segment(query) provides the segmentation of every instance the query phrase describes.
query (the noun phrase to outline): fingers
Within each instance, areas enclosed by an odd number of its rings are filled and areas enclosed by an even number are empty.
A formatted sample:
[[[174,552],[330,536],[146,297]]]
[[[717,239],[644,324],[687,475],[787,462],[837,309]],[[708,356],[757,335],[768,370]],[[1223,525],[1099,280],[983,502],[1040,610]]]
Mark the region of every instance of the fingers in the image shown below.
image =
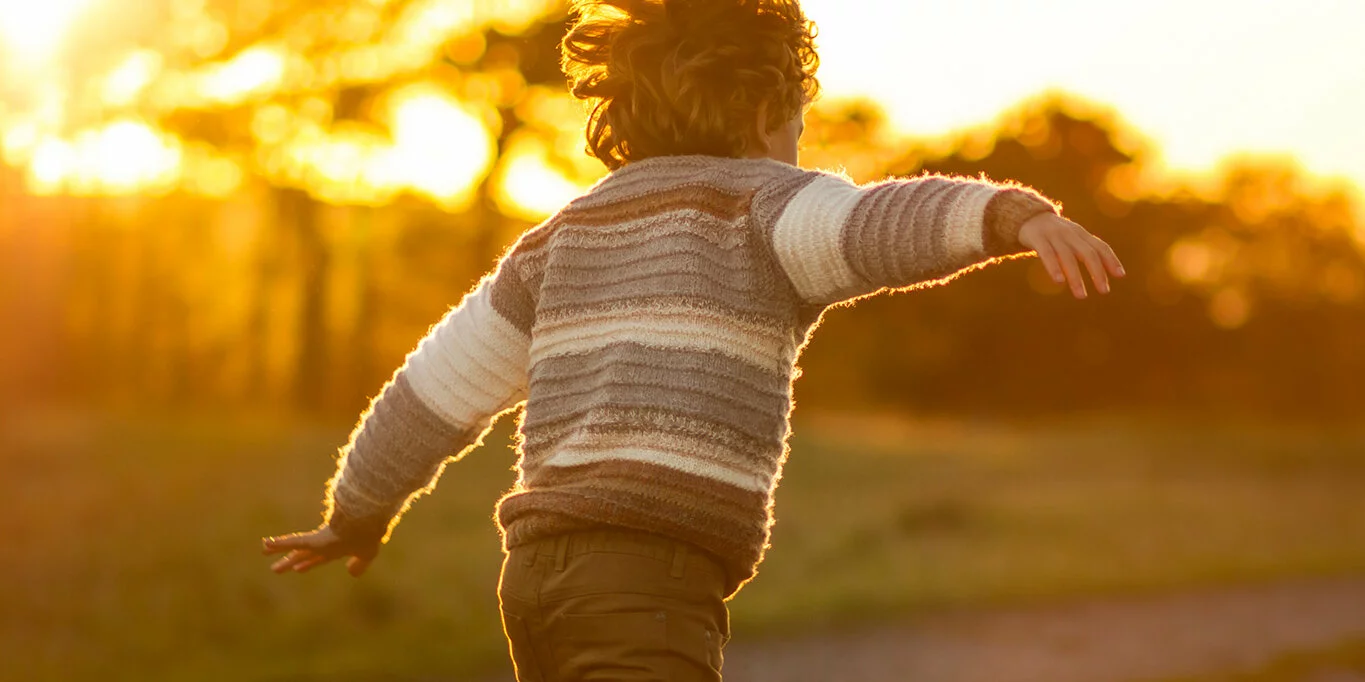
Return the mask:
[[[264,538],[262,542],[262,550],[265,555],[275,554],[296,549],[315,548],[326,543],[326,539],[322,538],[317,531],[300,532],[278,537]]]
[[[1093,239],[1087,235],[1073,240],[1074,252],[1084,264],[1092,279],[1098,291],[1102,294],[1107,294],[1110,290],[1107,271],[1097,249],[1093,243]]]
[[[1076,260],[1075,248],[1068,241],[1059,239],[1049,244],[1054,249],[1059,266],[1064,274],[1065,280],[1075,298],[1082,299],[1087,298],[1087,292],[1080,268]]]
[[[294,550],[271,565],[271,570],[277,574],[281,574],[292,571],[302,573],[330,561],[335,557],[309,550]]]
[[[1108,244],[1096,237],[1091,237],[1097,246],[1102,261],[1109,272],[1116,277],[1123,277],[1126,273],[1122,264],[1112,249]]]
[[[1050,244],[1044,242],[1037,245],[1035,249],[1043,266],[1053,281],[1059,284],[1063,283],[1065,279],[1065,275],[1059,263],[1056,251]]]
[[[1108,244],[1090,234],[1082,227],[1068,220],[1060,218],[1035,232],[1034,247],[1045,269],[1055,282],[1066,284],[1076,299],[1083,299],[1088,297],[1084,275],[1088,272],[1098,292],[1108,294],[1111,289],[1109,278],[1125,276],[1123,266]]]
[[[298,570],[299,566],[312,562],[324,556],[310,550],[300,549],[302,550],[293,550],[275,562],[271,566],[271,570],[278,574],[287,572],[293,570]]]
[[[299,562],[293,566],[293,570],[298,573],[303,573],[315,567],[326,563],[332,560],[332,557],[321,555],[315,555],[307,559]]]
[[[341,557],[348,556],[347,568],[351,575],[358,577],[366,571],[377,553],[377,547],[348,548],[336,538],[335,534],[324,528],[309,532],[292,534],[276,538],[265,538],[262,542],[262,553],[268,555],[284,552],[284,556],[274,562],[270,567],[273,572],[280,574],[292,571],[302,573]]]

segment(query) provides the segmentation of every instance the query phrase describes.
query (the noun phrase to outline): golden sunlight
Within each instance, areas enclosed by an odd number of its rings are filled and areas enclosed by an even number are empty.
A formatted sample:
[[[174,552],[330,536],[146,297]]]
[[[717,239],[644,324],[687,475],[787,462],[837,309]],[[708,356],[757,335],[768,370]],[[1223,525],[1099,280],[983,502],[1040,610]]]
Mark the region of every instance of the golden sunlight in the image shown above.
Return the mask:
[[[105,77],[103,84],[103,101],[110,105],[121,106],[132,104],[136,99],[156,77],[162,67],[162,58],[159,53],[149,50],[139,50],[130,54]]]
[[[390,98],[389,115],[394,144],[383,160],[387,172],[395,180],[447,207],[467,205],[474,185],[487,171],[494,159],[496,151],[493,141],[481,118],[443,89],[433,85],[418,84],[401,89]]]
[[[283,80],[286,69],[285,56],[277,49],[266,47],[253,47],[202,76],[199,86],[200,94],[211,101],[222,104],[236,104],[256,94],[271,91]]]
[[[260,157],[266,174],[289,183],[307,187],[315,196],[330,203],[381,205],[403,192],[411,192],[433,201],[447,210],[456,211],[469,207],[477,183],[488,171],[495,157],[495,144],[479,113],[471,110],[443,88],[433,84],[412,84],[388,94],[381,109],[382,126],[350,121],[327,129],[307,111],[294,112],[276,105],[262,108],[252,120],[253,135],[267,145],[280,144]]]
[[[35,145],[29,167],[29,180],[36,193],[53,194],[64,192],[81,195],[106,194],[129,194],[142,191],[164,191],[174,187],[180,176],[182,151],[178,141],[156,131],[143,122],[123,119],[98,129],[85,131],[70,141],[54,137],[43,139]]]
[[[90,0],[0,0],[0,47],[13,52],[23,62],[33,66],[47,60],[59,47],[70,26]]]
[[[531,135],[522,135],[511,140],[494,182],[495,192],[494,196],[499,209],[509,215],[535,222],[545,219],[587,189],[585,184],[575,182],[551,166],[544,143]]]

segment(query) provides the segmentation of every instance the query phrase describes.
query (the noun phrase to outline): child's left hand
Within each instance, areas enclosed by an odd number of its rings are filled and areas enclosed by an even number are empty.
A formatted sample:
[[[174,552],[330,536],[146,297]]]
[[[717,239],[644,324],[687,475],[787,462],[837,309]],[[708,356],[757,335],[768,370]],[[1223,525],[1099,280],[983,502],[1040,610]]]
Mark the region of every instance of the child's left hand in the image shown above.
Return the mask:
[[[369,543],[348,543],[327,525],[314,530],[279,537],[265,538],[262,543],[263,553],[269,555],[288,551],[286,555],[272,564],[271,569],[278,574],[292,570],[301,573],[338,558],[347,557],[347,570],[353,576],[358,577],[363,574],[378,553],[379,541]]]
[[[1076,223],[1051,213],[1043,213],[1025,222],[1018,235],[1018,241],[1025,247],[1036,251],[1045,268],[1055,282],[1068,284],[1076,299],[1086,298],[1087,292],[1079,262],[1083,262],[1100,294],[1107,294],[1110,289],[1108,276],[1123,277],[1125,273],[1122,264],[1109,246]]]

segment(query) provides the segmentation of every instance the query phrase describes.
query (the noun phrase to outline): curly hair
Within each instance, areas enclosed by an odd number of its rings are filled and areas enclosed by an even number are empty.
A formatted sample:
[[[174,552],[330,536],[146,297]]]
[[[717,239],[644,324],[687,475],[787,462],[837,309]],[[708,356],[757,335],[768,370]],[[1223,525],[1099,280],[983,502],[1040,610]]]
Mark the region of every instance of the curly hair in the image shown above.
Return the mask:
[[[687,154],[739,157],[762,146],[753,122],[763,106],[770,131],[796,116],[818,94],[816,30],[795,0],[577,0],[574,5],[577,16],[562,43],[562,65],[573,95],[591,103],[586,129],[587,151],[614,170],[631,161],[657,156]]]

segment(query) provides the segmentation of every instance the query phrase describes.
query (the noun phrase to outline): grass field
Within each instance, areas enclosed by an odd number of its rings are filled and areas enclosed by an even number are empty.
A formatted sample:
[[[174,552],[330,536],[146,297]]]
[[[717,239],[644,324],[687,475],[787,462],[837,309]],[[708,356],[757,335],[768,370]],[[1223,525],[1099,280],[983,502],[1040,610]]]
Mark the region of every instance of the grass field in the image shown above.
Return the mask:
[[[19,680],[295,680],[454,679],[499,665],[505,656],[494,595],[500,557],[491,517],[493,500],[514,481],[506,428],[447,473],[435,495],[418,503],[368,576],[358,582],[335,570],[276,577],[258,552],[259,537],[315,524],[321,487],[349,425],[301,426],[264,418],[122,418],[46,413],[0,421],[0,678]],[[1365,429],[1098,417],[1038,424],[914,422],[892,417],[802,415],[778,501],[779,524],[761,574],[732,605],[735,630],[743,637],[901,615],[921,609],[973,606],[1365,570]]]
[[[1357,682],[1365,678],[1365,641],[1352,641],[1321,650],[1290,653],[1257,670],[1247,672],[1163,680],[1152,682]]]

